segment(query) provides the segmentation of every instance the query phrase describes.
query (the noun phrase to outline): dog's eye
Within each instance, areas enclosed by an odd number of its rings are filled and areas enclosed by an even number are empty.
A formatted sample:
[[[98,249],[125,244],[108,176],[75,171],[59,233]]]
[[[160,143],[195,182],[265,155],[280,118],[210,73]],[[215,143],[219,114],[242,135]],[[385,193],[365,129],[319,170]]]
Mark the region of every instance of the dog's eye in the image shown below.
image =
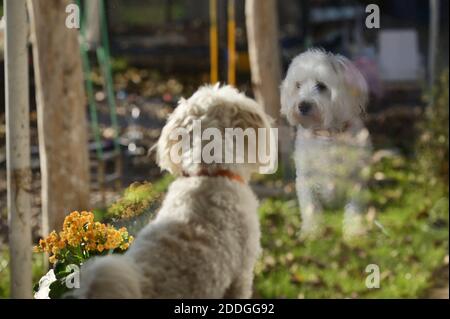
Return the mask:
[[[318,91],[322,92],[326,90],[327,88],[325,84],[321,82],[318,82],[316,86],[316,87],[318,90]]]
[[[296,88],[300,89],[299,88],[301,87],[301,83],[300,82],[296,82],[295,84]]]

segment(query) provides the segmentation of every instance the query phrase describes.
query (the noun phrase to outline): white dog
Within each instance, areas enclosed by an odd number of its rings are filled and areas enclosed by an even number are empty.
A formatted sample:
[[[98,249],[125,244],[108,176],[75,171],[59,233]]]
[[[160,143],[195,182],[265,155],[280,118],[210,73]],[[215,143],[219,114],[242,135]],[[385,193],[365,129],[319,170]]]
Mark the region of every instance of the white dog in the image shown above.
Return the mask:
[[[363,76],[348,59],[340,55],[334,55],[318,49],[313,49],[300,54],[292,61],[281,87],[281,112],[287,119],[290,124],[297,127],[295,159],[297,170],[297,190],[302,218],[302,234],[316,236],[321,225],[321,212],[324,204],[345,206],[344,235],[351,237],[363,231],[361,214],[364,208],[364,184],[370,152],[370,139],[362,119],[368,99],[367,85]]]
[[[125,254],[97,258],[83,266],[81,273],[81,284],[74,296],[82,298],[251,298],[254,265],[260,250],[260,230],[257,212],[258,202],[248,183],[251,173],[258,169],[260,163],[225,164],[217,163],[209,164],[192,162],[192,147],[181,154],[182,162],[174,161],[173,147],[177,142],[172,135],[178,129],[186,129],[193,136],[194,120],[201,120],[202,129],[217,128],[223,133],[225,128],[270,128],[269,120],[258,104],[229,86],[221,87],[217,85],[202,87],[188,100],[182,99],[163,129],[157,145],[157,156],[160,167],[179,177],[171,185],[157,217],[138,234],[136,240]]]

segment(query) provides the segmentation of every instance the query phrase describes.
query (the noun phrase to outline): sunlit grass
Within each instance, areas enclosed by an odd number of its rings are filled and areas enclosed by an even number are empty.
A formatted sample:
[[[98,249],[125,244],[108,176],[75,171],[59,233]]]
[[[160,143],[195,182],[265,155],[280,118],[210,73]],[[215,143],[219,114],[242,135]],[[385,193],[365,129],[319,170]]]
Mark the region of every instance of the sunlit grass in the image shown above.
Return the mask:
[[[444,264],[444,259],[448,250],[448,205],[444,188],[437,187],[431,192],[426,190],[413,168],[408,166],[401,158],[382,162],[374,171],[381,170],[385,179],[391,181],[385,186],[372,186],[372,209],[376,209],[375,223],[371,222],[366,236],[360,240],[349,244],[342,241],[342,212],[325,212],[326,231],[318,240],[300,240],[299,232],[301,221],[296,201],[286,201],[274,198],[263,201],[260,210],[263,254],[256,268],[255,289],[255,296],[265,298],[415,298],[421,296],[432,283],[431,278],[433,271]],[[379,265],[381,276],[380,288],[368,289],[365,284],[368,273],[364,271],[369,264]],[[375,224],[382,225],[382,229]]]

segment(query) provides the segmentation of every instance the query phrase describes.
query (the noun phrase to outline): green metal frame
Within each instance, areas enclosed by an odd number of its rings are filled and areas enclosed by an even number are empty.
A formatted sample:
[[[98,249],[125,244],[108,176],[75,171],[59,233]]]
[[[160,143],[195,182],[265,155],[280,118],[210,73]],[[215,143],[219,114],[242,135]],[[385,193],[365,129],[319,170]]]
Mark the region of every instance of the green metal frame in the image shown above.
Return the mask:
[[[101,41],[96,50],[96,56],[102,72],[108,104],[111,124],[114,131],[114,148],[118,155],[120,151],[119,138],[119,129],[116,109],[116,105],[110,55],[108,30],[107,23],[106,9],[104,0],[100,0],[100,6],[99,11],[100,17]],[[101,161],[103,158],[103,152],[101,140],[101,135],[99,127],[97,109],[97,104],[95,100],[93,83],[91,77],[92,68],[89,59],[89,46],[86,37],[86,11],[81,13],[80,30],[81,37],[80,46],[83,68],[85,76],[86,89],[92,128],[96,145],[96,150],[97,156]],[[81,0],[77,0],[77,3],[80,8]],[[85,2],[90,0],[84,0]]]

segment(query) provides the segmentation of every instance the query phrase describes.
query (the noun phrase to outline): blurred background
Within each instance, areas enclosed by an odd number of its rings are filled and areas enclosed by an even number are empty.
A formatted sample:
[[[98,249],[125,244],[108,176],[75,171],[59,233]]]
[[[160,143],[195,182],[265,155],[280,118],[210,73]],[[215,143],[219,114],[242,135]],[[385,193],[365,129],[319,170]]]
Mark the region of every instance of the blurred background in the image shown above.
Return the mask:
[[[301,221],[295,191],[295,170],[291,156],[294,133],[280,119],[280,165],[277,174],[256,177],[252,185],[261,200],[262,245],[264,251],[256,269],[254,296],[264,298],[409,298],[448,297],[448,1],[438,1],[439,11],[430,10],[431,0],[368,1],[336,0],[278,0],[274,14],[278,47],[271,48],[279,55],[280,72],[282,77],[292,58],[309,47],[319,47],[349,57],[361,71],[369,84],[370,100],[366,122],[374,145],[372,176],[369,183],[370,203],[366,218],[370,229],[365,239],[352,245],[342,241],[340,212],[329,212],[325,237],[314,241],[302,241],[298,235]],[[86,111],[90,173],[89,192],[89,208],[101,216],[122,196],[125,188],[133,182],[151,182],[162,196],[172,178],[161,173],[148,151],[158,138],[167,116],[173,111],[179,98],[189,96],[201,85],[215,77],[223,83],[233,83],[249,96],[254,96],[248,46],[246,0],[234,0],[231,12],[229,0],[217,0],[216,17],[211,15],[211,1],[204,0],[106,0],[104,10],[91,1],[82,5],[86,26],[80,32],[83,73],[87,95]],[[3,50],[4,24],[2,19],[0,37],[0,297],[9,297],[9,274],[6,166],[5,84]],[[30,47],[30,104],[33,243],[46,234],[42,226],[41,181],[34,67]],[[381,287],[369,290],[365,285],[367,264],[377,264],[381,272]],[[366,6],[377,3],[380,10],[380,28],[366,28]],[[38,280],[47,265],[38,254],[33,259],[33,279]],[[215,41],[217,45],[217,70],[215,76],[211,64]],[[235,56],[233,66],[235,73],[230,79],[230,53]],[[216,36],[210,37],[214,18],[218,24]],[[230,32],[236,49],[230,52]],[[103,54],[112,62],[104,63]],[[230,30],[230,20],[235,22]],[[71,159],[76,162],[76,152]]]

